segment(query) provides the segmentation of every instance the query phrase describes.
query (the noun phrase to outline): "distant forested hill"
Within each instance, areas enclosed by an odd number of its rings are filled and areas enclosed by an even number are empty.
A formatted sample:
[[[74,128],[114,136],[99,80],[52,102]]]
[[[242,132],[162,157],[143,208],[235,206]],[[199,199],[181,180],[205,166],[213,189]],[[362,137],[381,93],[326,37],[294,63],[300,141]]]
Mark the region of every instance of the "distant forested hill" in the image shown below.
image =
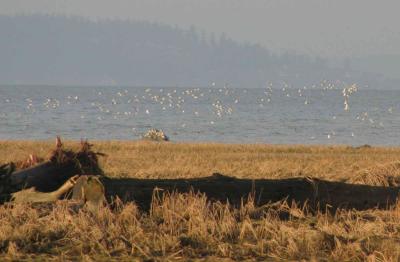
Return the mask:
[[[238,43],[223,35],[217,36],[199,31],[194,28],[184,30],[164,25],[133,21],[103,20],[96,22],[78,17],[62,17],[38,15],[28,15],[26,16],[0,16],[0,84],[49,84],[72,85],[104,85],[117,84],[121,85],[192,86],[204,86],[214,82],[220,84],[227,83],[233,86],[262,87],[267,82],[285,81],[298,86],[315,83],[325,79],[363,82],[373,85],[383,85],[384,79],[379,75],[364,74],[344,68],[330,68],[324,60],[289,53],[281,55],[272,54],[268,50],[257,45]]]

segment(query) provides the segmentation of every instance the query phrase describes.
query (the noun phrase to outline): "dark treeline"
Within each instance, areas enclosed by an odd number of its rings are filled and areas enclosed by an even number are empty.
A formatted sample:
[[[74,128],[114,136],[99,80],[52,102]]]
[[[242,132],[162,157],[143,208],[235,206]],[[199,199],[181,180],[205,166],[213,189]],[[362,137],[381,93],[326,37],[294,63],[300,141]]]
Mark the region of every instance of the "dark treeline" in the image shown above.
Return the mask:
[[[228,83],[233,86],[252,87],[263,87],[268,82],[287,82],[297,86],[313,84],[325,79],[349,82],[367,83],[371,85],[383,85],[383,77],[378,75],[364,74],[345,68],[330,68],[325,60],[292,53],[277,55],[260,46],[235,42],[223,34],[218,36],[200,31],[193,27],[188,30],[147,22],[112,20],[91,21],[80,17],[61,17],[41,15],[28,15],[24,16],[0,16],[0,84],[50,84],[73,85],[107,85],[116,83],[121,85],[192,86],[205,86],[213,82],[220,84]]]

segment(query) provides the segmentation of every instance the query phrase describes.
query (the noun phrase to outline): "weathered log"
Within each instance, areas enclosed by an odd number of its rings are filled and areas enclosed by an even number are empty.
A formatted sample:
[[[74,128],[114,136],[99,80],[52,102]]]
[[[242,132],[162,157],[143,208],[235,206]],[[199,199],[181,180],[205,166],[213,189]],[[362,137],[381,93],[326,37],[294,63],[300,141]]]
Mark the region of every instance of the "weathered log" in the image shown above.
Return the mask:
[[[362,210],[372,208],[386,208],[396,203],[399,192],[399,188],[395,187],[385,187],[351,184],[340,182],[334,182],[317,179],[303,178],[275,179],[260,179],[256,180],[246,179],[238,179],[217,174],[212,175],[214,176],[194,179],[139,179],[125,178],[119,179],[101,178],[102,183],[104,184],[107,198],[110,199],[117,196],[124,201],[135,201],[142,209],[149,209],[153,194],[155,188],[165,191],[187,192],[191,191],[205,193],[210,200],[227,201],[234,205],[238,205],[251,194],[256,204],[261,205],[285,199],[302,204],[307,202],[313,208],[318,208],[323,210],[327,207],[333,209],[342,208]]]
[[[155,189],[161,194],[165,192],[176,192],[185,193],[191,191],[204,193],[212,201],[227,201],[235,206],[241,205],[242,200],[251,196],[257,206],[286,199],[301,204],[308,203],[310,208],[323,210],[328,209],[334,210],[341,208],[362,210],[372,208],[387,208],[396,203],[399,193],[399,187],[386,187],[351,184],[307,178],[273,179],[261,179],[257,180],[245,179],[238,179],[218,174],[212,176],[194,179],[134,179],[130,178],[120,179],[113,179],[105,177],[98,177],[82,176],[77,180],[73,190],[73,198],[94,204],[96,208],[102,204],[104,191],[109,201],[117,196],[124,201],[134,201],[145,210],[149,210]],[[14,202],[37,202],[54,201],[66,192],[66,184],[55,192],[47,193],[36,192],[32,189],[24,190],[13,194]],[[67,190],[71,189],[70,185]]]
[[[51,203],[63,198],[71,198],[71,194],[74,203],[80,204],[80,208],[84,206],[90,211],[97,212],[101,206],[105,205],[105,193],[103,184],[102,184],[97,176],[81,176],[75,175],[67,180],[60,188],[52,192],[39,192],[32,188],[21,190],[11,194],[11,202],[14,203]]]
[[[81,141],[81,149],[77,152],[63,149],[61,141],[59,137],[56,138],[56,148],[52,153],[52,155],[49,160],[35,166],[14,172],[7,177],[9,192],[13,192],[33,187],[39,192],[51,192],[56,190],[71,177],[77,174],[81,175],[83,174],[102,175],[103,173],[98,164],[97,156],[103,154],[91,151],[91,145],[86,141]]]
[[[68,179],[61,187],[56,190],[52,192],[39,192],[34,189],[36,188],[31,188],[22,190],[14,193],[12,193],[11,201],[15,203],[33,203],[54,202],[59,199],[74,187],[79,176],[77,175]]]
[[[51,161],[47,161],[32,167],[14,172],[10,174],[8,173],[2,176],[0,180],[0,203],[9,201],[13,193],[32,188],[34,188],[34,192],[38,192],[47,193],[55,191],[61,187],[67,180],[77,174],[80,174],[79,170],[74,167],[76,166],[70,163],[60,164]]]
[[[10,186],[18,189],[34,187],[41,192],[50,192],[55,190],[61,186],[66,180],[74,175],[75,171],[74,168],[68,165],[58,165],[50,161],[45,162],[40,164],[29,168],[17,171],[11,174],[10,178]]]

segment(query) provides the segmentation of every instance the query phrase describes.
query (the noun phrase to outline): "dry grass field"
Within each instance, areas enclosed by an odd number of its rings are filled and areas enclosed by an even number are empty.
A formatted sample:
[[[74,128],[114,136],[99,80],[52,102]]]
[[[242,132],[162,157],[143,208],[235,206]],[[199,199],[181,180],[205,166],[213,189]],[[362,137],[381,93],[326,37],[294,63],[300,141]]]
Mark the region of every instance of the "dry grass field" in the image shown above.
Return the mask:
[[[400,261],[400,203],[385,210],[374,209],[361,211],[351,210],[339,210],[335,213],[309,212],[307,208],[283,201],[259,207],[254,206],[252,200],[246,200],[240,208],[234,208],[226,204],[208,202],[205,196],[193,193],[166,195],[154,198],[150,212],[143,212],[133,203],[115,203],[113,209],[105,208],[95,215],[84,209],[79,210],[65,200],[52,205],[4,205],[0,207],[0,259],[19,260],[43,259],[66,260],[149,260],[198,260],[202,261],[263,260]],[[106,176],[117,177],[160,178],[188,178],[208,176],[215,172],[242,178],[281,178],[309,176],[331,181],[386,186],[398,186],[400,182],[400,148],[392,148],[333,146],[234,145],[201,143],[156,143],[140,141],[92,141],[95,150],[108,155],[99,159]],[[12,161],[22,163],[32,153],[45,160],[54,147],[53,141],[0,141],[0,164]],[[66,148],[79,148],[79,142],[65,142]]]

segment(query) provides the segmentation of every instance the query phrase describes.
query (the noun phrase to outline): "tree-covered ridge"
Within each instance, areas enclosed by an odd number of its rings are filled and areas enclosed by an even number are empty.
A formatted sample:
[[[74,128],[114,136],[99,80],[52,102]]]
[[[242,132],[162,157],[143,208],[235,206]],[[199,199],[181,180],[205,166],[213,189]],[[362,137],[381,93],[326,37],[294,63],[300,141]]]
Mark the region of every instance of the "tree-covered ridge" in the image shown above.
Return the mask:
[[[0,84],[52,84],[95,85],[99,84],[144,85],[166,86],[171,85],[190,85],[203,86],[215,82],[221,84],[227,83],[235,86],[262,87],[268,82],[280,82],[284,81],[301,86],[319,82],[323,79],[349,81],[382,81],[379,77],[352,72],[347,69],[334,69],[329,67],[326,61],[292,53],[274,54],[259,45],[236,42],[224,35],[217,36],[200,31],[193,27],[187,30],[169,26],[139,21],[105,20],[93,21],[79,17],[65,17],[41,15],[0,16]]]

